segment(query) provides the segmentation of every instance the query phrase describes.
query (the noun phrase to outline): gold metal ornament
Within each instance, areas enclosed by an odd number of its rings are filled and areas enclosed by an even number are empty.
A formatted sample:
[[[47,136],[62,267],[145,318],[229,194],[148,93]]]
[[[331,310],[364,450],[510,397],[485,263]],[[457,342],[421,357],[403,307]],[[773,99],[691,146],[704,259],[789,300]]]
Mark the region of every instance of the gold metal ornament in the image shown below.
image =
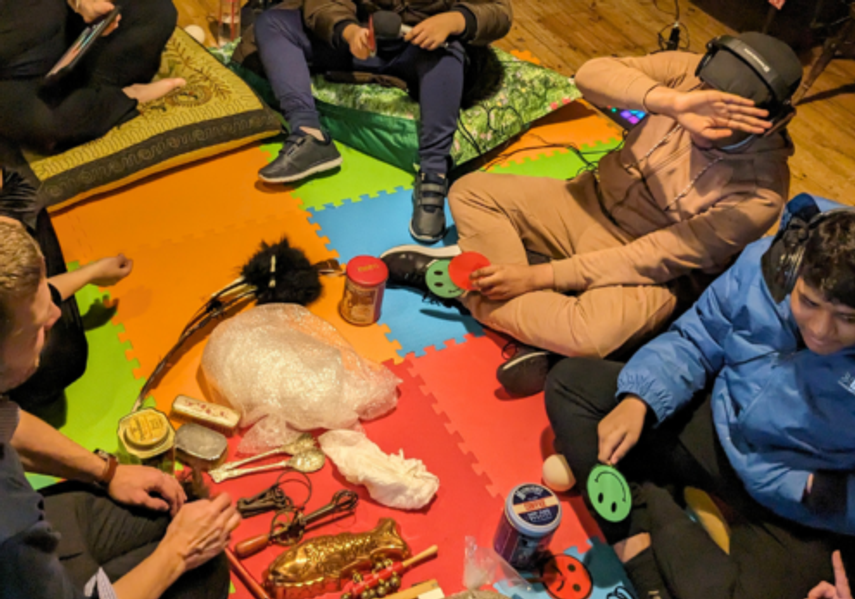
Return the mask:
[[[373,530],[356,534],[347,532],[334,535],[319,536],[301,543],[282,553],[269,567],[265,573],[265,586],[275,599],[305,599],[326,593],[341,590],[343,585],[353,578],[354,573],[360,570],[370,570],[374,560],[382,559],[402,560],[410,556],[409,547],[400,535],[397,524],[392,518],[382,518]]]

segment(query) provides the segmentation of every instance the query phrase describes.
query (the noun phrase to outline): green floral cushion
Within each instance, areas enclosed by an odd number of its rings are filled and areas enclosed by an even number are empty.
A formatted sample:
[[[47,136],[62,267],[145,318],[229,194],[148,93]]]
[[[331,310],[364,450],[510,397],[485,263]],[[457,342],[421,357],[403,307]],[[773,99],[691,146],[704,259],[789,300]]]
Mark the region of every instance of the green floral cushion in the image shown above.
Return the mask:
[[[314,75],[313,91],[323,124],[335,139],[386,162],[408,170],[417,168],[419,105],[404,91],[372,84],[358,85],[328,82],[322,75]],[[571,79],[556,72],[520,59],[500,50],[494,49],[505,72],[501,88],[490,98],[462,111],[451,153],[455,165],[461,165],[493,149],[526,129],[529,124],[581,96]],[[256,74],[230,61],[232,46],[214,51],[220,59],[241,76],[272,106],[278,106],[268,83]]]
[[[246,83],[212,57],[206,49],[181,29],[176,29],[161,55],[161,63],[157,78],[182,77],[188,84],[159,100],[139,106],[140,115],[112,129],[102,137],[55,155],[43,155],[26,150],[22,151],[24,162],[20,166],[37,185],[39,203],[56,210],[94,195],[127,185],[142,178],[186,163],[215,155],[266,137],[277,135],[282,128],[277,114],[268,108]]]

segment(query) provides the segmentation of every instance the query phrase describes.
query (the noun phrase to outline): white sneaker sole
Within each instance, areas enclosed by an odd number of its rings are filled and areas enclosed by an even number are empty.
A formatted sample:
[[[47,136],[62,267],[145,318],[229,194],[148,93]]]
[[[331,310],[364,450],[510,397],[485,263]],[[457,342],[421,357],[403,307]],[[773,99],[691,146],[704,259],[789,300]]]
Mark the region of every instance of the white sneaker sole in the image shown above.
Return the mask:
[[[285,177],[265,177],[259,173],[258,178],[262,181],[268,183],[287,183],[302,180],[314,174],[335,168],[339,166],[343,163],[343,157],[339,156],[340,157],[327,162],[319,164],[303,172],[296,175]]]
[[[463,252],[458,245],[445,246],[434,248],[429,248],[419,245],[409,244],[411,245],[403,245],[394,247],[381,254],[380,258],[382,259],[393,253],[406,251],[415,252],[427,255],[437,259],[453,258]]]
[[[410,233],[412,237],[418,241],[428,244],[434,244],[443,239],[447,232],[447,228],[443,229],[440,235],[436,237],[431,237],[419,235],[414,231],[411,222],[408,228]]]

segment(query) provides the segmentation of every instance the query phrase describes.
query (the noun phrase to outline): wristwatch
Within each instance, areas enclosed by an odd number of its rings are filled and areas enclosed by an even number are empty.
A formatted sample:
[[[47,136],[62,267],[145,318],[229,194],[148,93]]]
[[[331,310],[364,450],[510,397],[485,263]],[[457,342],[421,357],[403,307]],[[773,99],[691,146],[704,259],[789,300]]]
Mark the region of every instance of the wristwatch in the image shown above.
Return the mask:
[[[100,449],[96,449],[94,453],[99,457],[105,461],[105,466],[103,471],[97,479],[95,483],[105,489],[107,489],[115,475],[118,465],[118,460],[115,455]]]

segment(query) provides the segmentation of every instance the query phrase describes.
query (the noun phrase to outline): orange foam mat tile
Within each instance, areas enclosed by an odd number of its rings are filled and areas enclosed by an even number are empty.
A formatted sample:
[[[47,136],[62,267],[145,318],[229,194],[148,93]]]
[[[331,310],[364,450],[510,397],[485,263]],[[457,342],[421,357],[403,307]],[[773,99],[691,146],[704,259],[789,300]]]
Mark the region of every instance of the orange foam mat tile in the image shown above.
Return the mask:
[[[284,229],[295,247],[300,247],[313,262],[333,257],[307,220],[308,214],[298,212],[291,216],[287,224],[274,221],[242,223],[214,235],[187,238],[153,246],[139,245],[134,251],[135,265],[134,272],[114,288],[113,295],[119,300],[115,320],[126,328],[123,339],[131,340],[133,347],[133,357],[139,361],[138,376],[147,377],[160,359],[170,348],[192,316],[210,294],[225,286],[235,278],[237,267],[255,250],[262,239],[272,239]],[[396,346],[387,340],[382,326],[356,327],[345,323],[338,314],[337,305],[343,283],[340,278],[323,278],[324,288],[322,298],[309,309],[333,324],[362,355],[378,362],[395,356]],[[152,393],[160,407],[167,408],[177,394],[182,393],[197,397],[204,396],[199,365],[207,336],[217,323],[213,323],[194,337],[183,352],[173,360],[173,366]]]
[[[85,262],[144,244],[155,245],[183,238],[191,234],[199,235],[222,230],[240,223],[273,220],[282,223],[281,233],[285,233],[288,217],[300,211],[299,202],[280,186],[266,186],[257,181],[257,170],[267,162],[258,147],[253,146],[155,176],[117,191],[102,195],[53,214],[52,218],[67,260]]]
[[[294,196],[256,184],[256,170],[266,162],[258,148],[251,148],[171,172],[54,215],[54,222],[67,258],[84,262],[122,252],[135,260],[134,272],[110,291],[119,303],[115,321],[125,325],[124,339],[131,341],[134,349],[127,359],[138,358],[140,365],[136,376],[147,376],[177,338],[181,330],[206,297],[236,278],[238,269],[263,241],[273,242],[285,235],[314,262],[337,257],[326,248],[326,239],[318,237],[317,226],[310,223]],[[344,286],[341,279],[324,279],[324,296],[310,309],[336,326],[362,355],[379,362],[397,357],[397,345],[385,338],[388,331],[383,326],[355,327],[342,321],[336,308]],[[177,361],[153,395],[166,407],[178,392],[199,396],[198,365],[205,337],[202,331]]]
[[[488,330],[484,337],[471,337],[463,344],[450,343],[443,351],[428,350],[427,354],[410,360],[412,373],[423,381],[424,387],[436,400],[435,408],[447,416],[449,428],[463,439],[463,449],[473,455],[477,461],[476,468],[491,480],[490,490],[493,495],[503,498],[517,484],[541,481],[541,467],[545,458],[554,453],[553,445],[554,437],[545,410],[543,395],[519,399],[511,399],[496,380],[496,369],[503,363],[502,348],[507,341]],[[565,548],[584,544],[588,538],[599,535],[598,529],[577,492],[562,494],[565,510],[563,522],[554,540],[558,547]]]
[[[572,144],[580,148],[600,142],[622,138],[622,129],[606,117],[597,112],[592,106],[583,100],[579,100],[559,109],[534,123],[532,127],[506,148],[488,165],[491,167],[506,164],[510,162],[521,162],[527,158],[532,159],[557,152],[566,152],[565,146]]]
[[[439,477],[440,487],[432,502],[420,510],[408,511],[388,508],[371,499],[365,486],[349,484],[332,464],[327,464],[320,472],[310,475],[314,492],[306,510],[311,511],[327,503],[335,492],[345,486],[357,492],[360,498],[355,514],[318,527],[304,538],[346,532],[357,533],[373,529],[380,518],[391,517],[398,523],[401,533],[413,552],[417,553],[435,544],[439,547],[439,555],[403,575],[403,586],[408,587],[425,580],[437,579],[447,596],[463,589],[464,549],[466,536],[474,536],[480,544],[489,543],[502,515],[502,501],[487,492],[485,476],[476,474],[471,465],[472,457],[461,452],[459,435],[447,432],[444,416],[434,410],[435,398],[423,392],[421,382],[410,373],[410,365],[405,362],[398,365],[388,364],[392,371],[402,379],[397,409],[382,418],[364,423],[367,436],[385,452],[393,455],[402,449],[405,457],[422,460],[428,471]],[[226,491],[234,498],[255,495],[274,482],[278,472],[248,476],[212,486],[214,493]],[[272,514],[245,519],[232,535],[235,542],[269,531]],[[279,546],[272,546],[243,562],[255,579],[260,580],[266,567],[285,549]],[[298,502],[305,496],[302,488],[295,484],[285,489]],[[240,582],[235,581],[238,599],[251,597]],[[233,439],[231,445],[232,457],[237,440]],[[333,598],[339,595],[331,593],[323,597]]]

